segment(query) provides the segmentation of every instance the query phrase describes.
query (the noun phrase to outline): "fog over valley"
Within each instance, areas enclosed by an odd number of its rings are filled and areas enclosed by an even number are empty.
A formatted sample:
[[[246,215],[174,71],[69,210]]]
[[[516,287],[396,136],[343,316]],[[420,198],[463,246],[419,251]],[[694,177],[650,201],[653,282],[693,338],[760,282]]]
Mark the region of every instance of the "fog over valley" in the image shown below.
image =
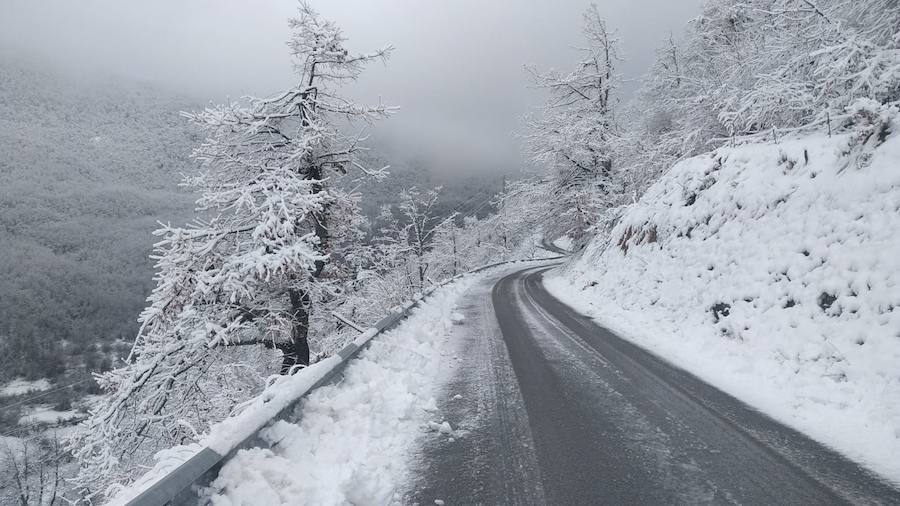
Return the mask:
[[[541,101],[541,92],[529,88],[522,65],[533,64],[541,68],[566,68],[582,38],[577,28],[587,2],[539,0],[424,2],[409,0],[344,0],[315,3],[323,14],[343,24],[351,50],[368,50],[390,44],[397,48],[388,64],[371,66],[363,80],[349,87],[349,94],[360,101],[383,101],[402,110],[373,133],[377,142],[397,147],[397,153],[422,158],[430,167],[445,172],[518,171],[524,164],[514,132],[520,129],[520,118]],[[77,3],[55,0],[36,2],[13,0],[4,5],[0,23],[0,53],[37,60],[77,76],[110,74],[152,82],[203,103],[246,95],[267,96],[295,82],[285,44],[290,32],[285,20],[296,11],[293,0],[257,2],[200,0],[189,2],[166,0],[151,2],[99,0]],[[618,70],[624,77],[623,92],[629,96],[654,59],[656,46],[671,33],[678,34],[689,20],[699,13],[699,0],[607,0],[598,4],[621,41],[621,63]]]

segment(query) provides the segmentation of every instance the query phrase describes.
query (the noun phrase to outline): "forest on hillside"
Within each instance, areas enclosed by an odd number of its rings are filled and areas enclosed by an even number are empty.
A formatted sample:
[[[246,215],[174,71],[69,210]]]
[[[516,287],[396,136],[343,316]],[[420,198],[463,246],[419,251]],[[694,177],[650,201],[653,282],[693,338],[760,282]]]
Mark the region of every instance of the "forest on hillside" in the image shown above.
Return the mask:
[[[109,369],[113,363],[112,343],[130,340],[136,330],[135,316],[152,284],[152,266],[147,257],[157,220],[185,221],[191,212],[193,198],[177,186],[179,174],[191,169],[186,155],[199,137],[178,118],[178,112],[192,103],[140,84],[128,85],[113,79],[96,84],[72,79],[16,62],[0,64],[0,210],[0,274],[0,375],[6,379],[18,376],[33,378],[61,375],[68,369]]]

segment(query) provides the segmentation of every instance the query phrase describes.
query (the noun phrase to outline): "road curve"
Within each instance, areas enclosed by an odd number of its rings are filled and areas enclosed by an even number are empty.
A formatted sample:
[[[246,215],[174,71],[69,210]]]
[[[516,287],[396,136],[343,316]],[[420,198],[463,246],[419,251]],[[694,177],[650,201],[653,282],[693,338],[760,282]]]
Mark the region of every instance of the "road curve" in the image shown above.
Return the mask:
[[[502,278],[461,307],[468,328],[461,345],[467,352],[462,366],[448,383],[439,406],[458,430],[456,439],[427,439],[419,457],[420,473],[407,496],[410,503],[431,504],[438,498],[446,504],[540,504],[563,505],[638,504],[900,504],[900,492],[851,461],[794,430],[784,426],[656,356],[612,334],[551,296],[543,287],[541,279],[548,267],[525,269]]]
[[[552,243],[548,241],[545,236],[541,241],[540,247],[548,251],[562,255],[567,255],[572,253],[572,252],[559,247]]]

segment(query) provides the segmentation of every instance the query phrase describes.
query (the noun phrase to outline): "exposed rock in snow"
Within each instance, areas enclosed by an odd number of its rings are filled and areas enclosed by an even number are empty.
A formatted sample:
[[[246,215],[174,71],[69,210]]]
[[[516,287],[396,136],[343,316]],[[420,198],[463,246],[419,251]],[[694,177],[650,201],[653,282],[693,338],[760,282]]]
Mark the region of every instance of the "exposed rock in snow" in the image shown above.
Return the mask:
[[[429,429],[433,431],[438,432],[442,434],[450,434],[454,431],[448,421],[444,421],[439,423],[432,421],[428,423]]]

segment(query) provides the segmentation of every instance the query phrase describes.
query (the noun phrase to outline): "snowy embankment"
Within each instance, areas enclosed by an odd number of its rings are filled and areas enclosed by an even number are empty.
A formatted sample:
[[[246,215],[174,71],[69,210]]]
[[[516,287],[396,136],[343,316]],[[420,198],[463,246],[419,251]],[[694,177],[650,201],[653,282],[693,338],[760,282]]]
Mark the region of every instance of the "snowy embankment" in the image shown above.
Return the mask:
[[[242,450],[224,466],[208,491],[214,505],[349,504],[388,504],[398,499],[397,494],[408,473],[408,453],[418,436],[436,416],[433,393],[441,372],[456,365],[441,355],[457,316],[454,311],[458,299],[479,277],[470,276],[434,292],[401,326],[378,337],[359,357],[348,364],[339,383],[315,389],[298,407],[293,422],[279,420],[260,434],[273,447]]]
[[[595,240],[559,274],[545,281],[552,293],[620,334],[666,358],[759,409],[829,445],[900,484],[900,123],[890,110],[864,127],[839,135],[816,134],[768,143],[725,148],[678,163],[626,213],[609,237]]]

